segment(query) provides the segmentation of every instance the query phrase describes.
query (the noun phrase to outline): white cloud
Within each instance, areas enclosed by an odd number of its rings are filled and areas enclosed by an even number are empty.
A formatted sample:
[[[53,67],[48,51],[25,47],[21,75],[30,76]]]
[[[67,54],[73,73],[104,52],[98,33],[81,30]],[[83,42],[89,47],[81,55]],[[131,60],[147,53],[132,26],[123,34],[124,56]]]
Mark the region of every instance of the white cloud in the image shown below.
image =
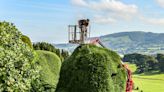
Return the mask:
[[[117,22],[121,20],[122,21],[130,21],[134,19],[134,18],[137,19],[143,23],[154,25],[164,25],[164,18],[156,18],[152,16],[151,18],[144,17],[144,15],[140,14],[140,13],[137,6],[134,4],[128,4],[124,3],[120,0],[71,0],[73,4],[78,6],[83,7],[89,10],[94,11],[95,11],[95,13],[91,13],[91,14],[93,18],[95,23],[106,24],[116,23]],[[164,0],[156,0],[162,8],[163,6],[164,8]]]
[[[122,13],[137,13],[138,9],[136,5],[132,4],[126,4],[122,2],[119,0],[71,0],[72,3],[76,5],[82,6],[93,10],[108,11],[110,11]]]
[[[104,24],[108,24],[115,23],[117,20],[113,18],[109,17],[99,16],[101,15],[98,15],[94,16],[94,22],[97,23]]]
[[[83,0],[71,0],[72,4],[79,6],[87,6],[87,3]]]
[[[152,18],[140,17],[140,19],[144,22],[149,24],[161,26],[164,25],[164,18]]]
[[[156,1],[160,6],[164,8],[164,0],[156,0]]]
[[[98,23],[104,24],[105,23],[114,23],[121,19],[122,20],[127,20],[131,19],[135,16],[137,15],[138,11],[138,7],[136,5],[132,4],[126,4],[119,0],[71,0],[72,4],[80,7],[86,8],[87,10],[94,11],[94,13],[91,13],[91,16],[94,17],[95,22]]]

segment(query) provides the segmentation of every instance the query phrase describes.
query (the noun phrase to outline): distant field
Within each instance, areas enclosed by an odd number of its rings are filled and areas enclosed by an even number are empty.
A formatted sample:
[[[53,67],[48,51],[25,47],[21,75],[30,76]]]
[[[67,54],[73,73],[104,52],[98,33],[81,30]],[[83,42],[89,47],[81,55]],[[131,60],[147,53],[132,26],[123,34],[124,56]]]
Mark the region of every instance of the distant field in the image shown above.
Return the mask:
[[[139,87],[139,89],[143,90],[143,92],[164,92],[164,74],[157,74],[155,75],[146,75],[142,76],[138,75],[133,75],[133,78],[135,85]]]
[[[133,81],[134,79],[135,86],[139,87],[139,90],[143,90],[143,92],[164,92],[164,74],[151,74],[147,75],[143,74],[139,75],[138,74],[134,74],[133,77]],[[133,72],[136,70],[136,66],[133,64],[129,64],[129,69],[130,67]],[[139,91],[132,91],[135,92],[141,92]]]

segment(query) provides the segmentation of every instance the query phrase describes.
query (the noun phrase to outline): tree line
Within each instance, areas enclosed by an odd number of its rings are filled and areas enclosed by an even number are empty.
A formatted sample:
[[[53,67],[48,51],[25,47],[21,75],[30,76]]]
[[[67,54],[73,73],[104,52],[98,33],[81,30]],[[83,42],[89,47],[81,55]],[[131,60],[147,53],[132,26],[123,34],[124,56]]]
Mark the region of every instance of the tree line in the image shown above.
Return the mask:
[[[36,42],[38,43],[34,43],[33,46],[34,50],[44,50],[52,52],[59,56],[62,61],[66,59],[69,55],[69,52],[62,49],[58,49],[53,46],[52,44],[45,42]]]
[[[131,54],[128,54],[123,57],[123,61],[126,62],[133,63],[131,64],[136,64],[137,68],[136,72],[138,73],[142,73],[146,72],[155,71],[164,72],[164,54],[157,54],[153,56],[149,55],[146,55],[135,53]]]

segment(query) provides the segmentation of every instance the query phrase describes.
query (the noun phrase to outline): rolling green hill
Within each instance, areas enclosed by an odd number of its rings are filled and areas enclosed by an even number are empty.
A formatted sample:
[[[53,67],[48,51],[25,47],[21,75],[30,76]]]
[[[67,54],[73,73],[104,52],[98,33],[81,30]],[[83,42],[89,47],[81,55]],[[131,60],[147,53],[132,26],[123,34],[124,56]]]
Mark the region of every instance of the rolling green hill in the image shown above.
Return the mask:
[[[104,45],[108,48],[113,50],[119,53],[120,54],[136,53],[149,54],[164,53],[164,33],[155,33],[147,32],[135,31],[133,32],[125,32],[115,33],[103,36],[100,36],[100,39]],[[56,47],[67,50],[71,52],[77,47],[77,45],[67,44],[55,44]]]
[[[147,32],[135,31],[133,32],[123,32],[111,34],[103,36],[100,37],[101,41],[103,42],[105,46],[116,51],[121,54],[134,53],[140,53],[149,54],[164,53],[164,33],[155,33]]]

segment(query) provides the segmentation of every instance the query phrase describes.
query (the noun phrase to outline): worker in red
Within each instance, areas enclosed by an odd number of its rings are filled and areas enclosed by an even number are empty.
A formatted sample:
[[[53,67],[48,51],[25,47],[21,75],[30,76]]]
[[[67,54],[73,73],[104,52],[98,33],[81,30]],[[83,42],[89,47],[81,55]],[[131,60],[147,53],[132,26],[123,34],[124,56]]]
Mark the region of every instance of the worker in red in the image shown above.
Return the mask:
[[[127,76],[126,87],[126,92],[132,92],[133,86],[132,73],[128,66],[129,65],[123,64],[123,68],[124,66],[127,72]]]
[[[89,19],[81,19],[83,20],[79,20],[78,22],[81,33],[80,35],[80,39],[84,44],[84,40],[87,38],[87,28],[89,24]]]

